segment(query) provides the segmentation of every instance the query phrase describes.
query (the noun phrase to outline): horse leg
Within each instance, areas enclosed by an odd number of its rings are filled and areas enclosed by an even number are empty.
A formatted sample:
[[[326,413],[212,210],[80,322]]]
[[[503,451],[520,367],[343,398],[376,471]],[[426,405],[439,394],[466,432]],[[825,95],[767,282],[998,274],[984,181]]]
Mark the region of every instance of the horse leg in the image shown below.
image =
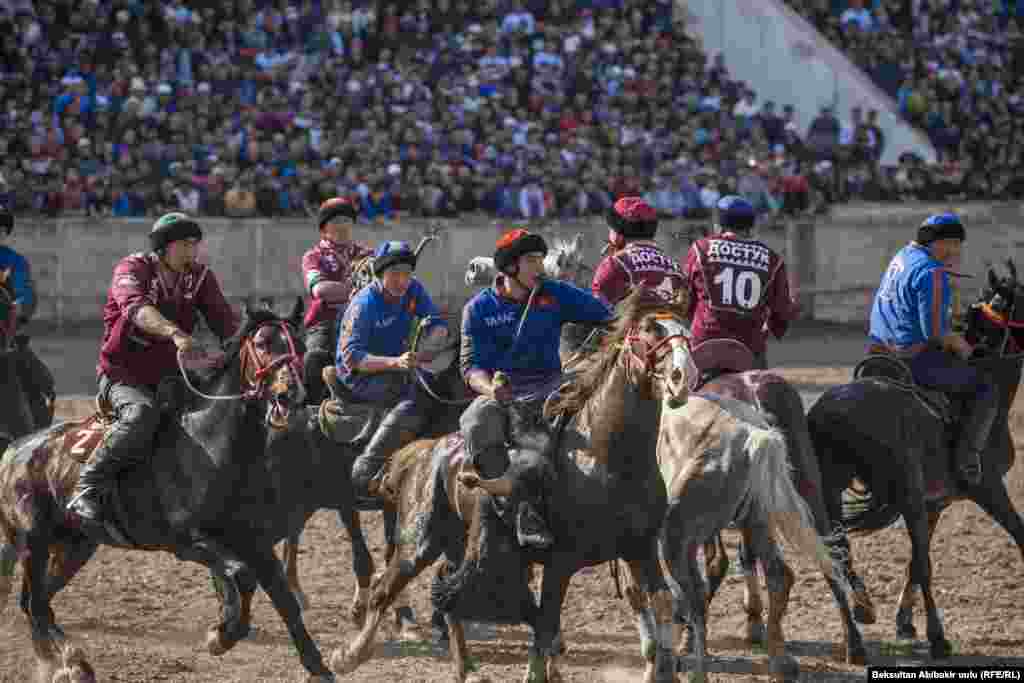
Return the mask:
[[[898,608],[896,616],[896,634],[899,639],[915,639],[917,634],[913,622],[913,610],[915,602],[915,595],[919,587],[914,583],[910,563],[908,563],[905,574],[905,582],[899,598]],[[930,551],[930,543],[942,512],[941,510],[933,510],[928,512],[928,542]]]
[[[19,549],[23,544],[19,543],[19,538],[13,538],[10,542],[0,543],[0,614],[2,614],[7,604],[7,599],[12,590],[14,582],[14,574],[19,555]]]
[[[782,683],[796,679],[799,673],[798,665],[785,655],[785,639],[782,621],[788,606],[790,592],[795,580],[793,572],[783,560],[777,544],[772,538],[768,524],[760,521],[752,521],[744,527],[745,544],[755,556],[761,559],[764,568],[769,598],[768,622],[766,636],[768,654],[770,659],[771,680],[776,683]]]
[[[443,616],[446,621],[451,660],[455,670],[453,680],[457,683],[461,683],[467,679],[467,665],[469,656],[462,621],[449,612]]]
[[[945,638],[943,623],[935,603],[931,588],[931,565],[929,551],[929,532],[927,515],[925,510],[923,476],[918,472],[916,486],[907,492],[907,501],[902,510],[911,542],[912,553],[910,570],[913,582],[921,587],[927,618],[927,634],[930,645],[931,657],[937,659],[949,657],[952,651],[951,643]]]
[[[419,640],[423,637],[408,598],[408,591],[403,591],[396,596],[392,605],[395,615],[395,625],[400,640]],[[383,512],[385,541],[386,545],[385,556],[385,563],[389,567],[393,559],[401,555],[401,542],[397,510],[392,506],[387,506]]]
[[[374,571],[374,562],[366,542],[365,536],[361,527],[359,512],[354,508],[338,511],[339,519],[349,534],[352,550],[353,571],[356,577],[356,589],[349,612],[350,619],[356,626],[362,628],[364,624],[371,593],[371,587]]]
[[[81,649],[73,645],[56,623],[50,604],[47,575],[50,558],[50,535],[33,531],[28,534],[26,540],[27,555],[22,562],[24,572],[21,605],[29,620],[40,680],[80,683],[96,683],[95,673]]]
[[[754,542],[751,528],[744,526],[741,530],[741,541],[738,553],[742,572],[745,580],[744,605],[747,616],[747,641],[752,646],[765,644],[767,636],[763,616],[763,603],[761,598],[759,580],[757,572],[756,554],[754,550]]]
[[[310,604],[300,584],[297,567],[301,532],[294,532],[287,537],[282,546],[282,561],[289,587],[293,591],[301,609],[305,610],[309,609]]]
[[[374,587],[369,606],[361,631],[345,651],[338,649],[331,656],[331,668],[340,673],[349,674],[370,659],[376,632],[382,620],[384,612],[391,604],[396,596],[416,577],[436,560],[441,554],[442,548],[432,543],[426,543],[417,548],[417,553],[413,561],[403,560],[396,557]]]
[[[285,576],[281,566],[273,552],[273,547],[269,546],[264,550],[253,550],[245,554],[246,564],[268,596],[275,609],[285,623],[303,666],[310,674],[308,681],[320,683],[332,682],[336,679],[327,667],[319,650],[304,625],[301,608]]]
[[[1024,520],[1018,512],[1009,496],[1004,480],[992,470],[992,475],[986,476],[983,472],[983,479],[981,485],[972,488],[970,498],[1008,532],[1017,545],[1024,560]]]
[[[72,544],[65,543],[58,547],[54,557],[55,561],[51,565],[51,570],[56,569],[50,573],[47,579],[47,590],[50,601],[58,593],[65,588],[68,584],[81,569],[94,555],[98,547],[97,543],[83,538]]]
[[[637,625],[641,638],[641,652],[647,663],[645,668],[644,683],[671,683],[676,680],[673,650],[673,599],[664,583],[657,552],[657,539],[653,539],[651,549],[653,556],[643,560],[634,560],[626,562],[630,575],[629,589],[643,591],[642,596],[635,596],[629,600],[637,617]]]
[[[560,683],[562,679],[557,660],[561,654],[560,639],[560,621],[561,611],[571,578],[571,573],[557,568],[550,564],[545,566],[542,579],[540,604],[532,626],[533,636],[529,649],[527,669],[522,683]]]
[[[243,619],[242,598],[235,576],[242,576],[246,569],[245,563],[221,544],[208,537],[196,539],[193,545],[177,549],[175,554],[179,559],[196,562],[205,566],[210,570],[215,587],[221,599],[221,620],[207,630],[206,649],[214,656],[223,655],[249,633],[249,622]]]

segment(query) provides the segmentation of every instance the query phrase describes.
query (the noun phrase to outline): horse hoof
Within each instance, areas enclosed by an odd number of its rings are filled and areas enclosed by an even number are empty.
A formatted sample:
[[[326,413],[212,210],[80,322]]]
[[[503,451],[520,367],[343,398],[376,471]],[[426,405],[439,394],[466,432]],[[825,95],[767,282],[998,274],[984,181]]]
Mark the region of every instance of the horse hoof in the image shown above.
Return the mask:
[[[307,679],[307,683],[336,683],[338,678],[332,673],[326,673],[324,674],[312,674]]]
[[[209,653],[214,656],[221,656],[227,652],[230,648],[226,642],[223,634],[217,629],[211,629],[207,632],[206,641],[206,647]]]
[[[943,638],[932,642],[930,648],[930,655],[932,659],[945,659],[951,657],[953,650],[952,644],[947,640]]]
[[[850,665],[861,666],[865,666],[867,663],[867,654],[865,649],[862,647],[859,649],[853,650],[849,650],[846,655],[846,663]]]
[[[336,673],[342,675],[348,675],[352,673],[357,669],[359,664],[357,660],[354,656],[350,656],[347,652],[341,649],[336,649],[332,655],[330,661],[330,667]]]
[[[362,604],[353,605],[350,609],[349,614],[350,619],[358,628],[362,628],[364,626],[368,610],[368,605],[360,603]]]
[[[748,643],[752,646],[764,645],[767,639],[766,628],[764,623],[757,622],[748,624],[748,631],[747,635]]]
[[[873,607],[870,607],[858,604],[853,607],[853,617],[858,623],[868,625],[876,623],[876,615]]]
[[[898,639],[909,640],[914,640],[917,636],[917,632],[915,627],[911,622],[897,625],[896,636]]]

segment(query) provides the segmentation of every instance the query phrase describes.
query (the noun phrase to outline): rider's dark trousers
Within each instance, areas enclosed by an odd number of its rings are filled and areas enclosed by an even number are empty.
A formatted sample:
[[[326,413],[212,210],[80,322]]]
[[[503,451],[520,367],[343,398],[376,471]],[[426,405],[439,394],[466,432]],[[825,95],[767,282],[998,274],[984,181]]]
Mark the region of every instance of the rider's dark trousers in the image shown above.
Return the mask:
[[[103,490],[109,490],[114,484],[120,471],[145,463],[153,447],[153,440],[159,421],[159,413],[156,405],[155,390],[150,387],[116,382],[101,373],[98,380],[100,393],[108,400],[113,409],[116,421],[109,434],[80,472],[79,479],[80,486],[91,486]]]
[[[311,404],[319,404],[326,396],[326,389],[323,383],[322,376],[323,369],[334,362],[337,344],[337,323],[322,322],[308,328],[306,332],[306,352],[304,358],[304,380],[307,393],[307,402]]]

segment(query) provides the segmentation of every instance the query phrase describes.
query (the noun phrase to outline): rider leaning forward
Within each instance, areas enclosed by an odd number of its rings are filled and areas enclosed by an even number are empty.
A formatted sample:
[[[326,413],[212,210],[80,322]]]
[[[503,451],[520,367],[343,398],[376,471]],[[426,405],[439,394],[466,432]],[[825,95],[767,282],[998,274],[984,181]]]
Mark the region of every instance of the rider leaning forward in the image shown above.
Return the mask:
[[[159,417],[154,395],[162,379],[178,374],[177,352],[191,350],[198,313],[221,340],[229,339],[236,331],[240,321],[226,300],[212,270],[196,261],[198,245],[204,235],[197,221],[182,213],[169,213],[156,220],[149,234],[151,252],[125,256],[115,267],[103,312],[104,330],[97,367],[99,391],[112,407],[116,422],[88,462],[82,468],[68,510],[89,522],[102,521],[104,499],[113,487],[119,472],[143,462],[150,452]]]

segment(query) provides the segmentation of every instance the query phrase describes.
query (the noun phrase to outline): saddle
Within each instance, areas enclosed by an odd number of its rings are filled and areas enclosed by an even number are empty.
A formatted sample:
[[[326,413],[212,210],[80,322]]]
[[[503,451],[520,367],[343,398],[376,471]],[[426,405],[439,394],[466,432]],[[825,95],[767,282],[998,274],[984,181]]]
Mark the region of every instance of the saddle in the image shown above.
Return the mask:
[[[746,372],[755,369],[756,362],[754,353],[744,343],[730,339],[711,339],[694,346],[690,350],[692,360],[699,370],[698,376],[692,378],[690,382],[690,392],[696,392],[710,382],[725,374]]]
[[[61,454],[83,464],[87,463],[117,419],[113,407],[104,393],[100,392],[94,398],[95,412],[90,416],[76,423],[72,422],[67,423],[68,428],[56,437],[63,441],[55,450]],[[155,434],[163,433],[168,421],[177,420],[181,412],[186,409],[188,401],[183,383],[177,377],[160,382],[156,394],[156,405],[161,417]]]
[[[358,401],[352,394],[350,390],[338,381],[336,367],[327,365],[322,372],[323,381],[331,396],[322,402],[318,414],[318,422],[323,435],[334,443],[360,449],[369,442],[381,419],[380,410],[373,404]]]
[[[944,392],[923,387],[914,381],[909,365],[902,359],[876,346],[869,348],[869,354],[855,366],[853,373],[853,381],[868,380],[886,383],[904,390],[911,395],[933,415],[949,428],[955,425],[959,417],[960,407]]]

